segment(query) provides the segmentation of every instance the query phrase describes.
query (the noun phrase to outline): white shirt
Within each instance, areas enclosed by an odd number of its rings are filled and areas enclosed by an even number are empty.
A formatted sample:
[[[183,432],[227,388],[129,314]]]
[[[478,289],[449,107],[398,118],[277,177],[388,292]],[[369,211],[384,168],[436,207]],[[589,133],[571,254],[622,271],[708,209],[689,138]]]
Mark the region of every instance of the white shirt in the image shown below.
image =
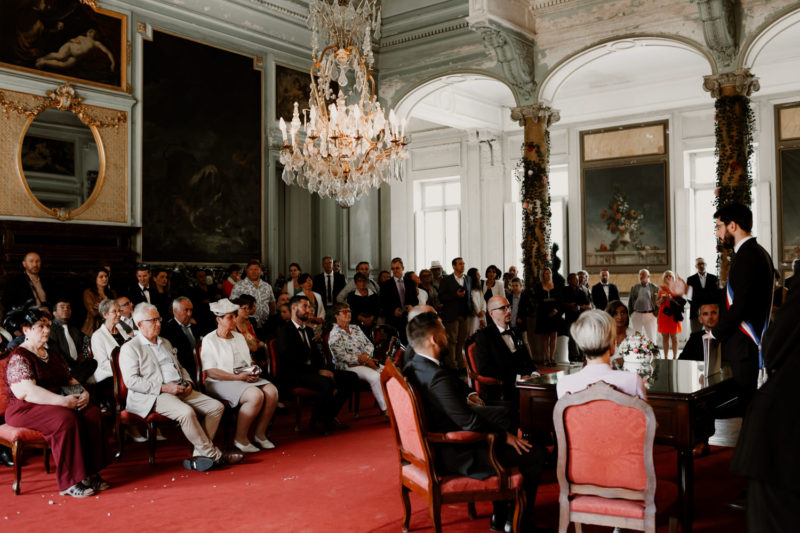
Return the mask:
[[[738,253],[739,250],[744,243],[749,240],[753,238],[752,234],[747,236],[734,245],[734,253]]]
[[[560,377],[557,383],[557,397],[561,398],[568,393],[574,393],[584,390],[590,385],[602,381],[629,395],[647,399],[642,379],[637,373],[620,370],[612,370],[609,364],[601,363],[599,364],[587,364],[583,369],[576,373]]]
[[[501,335],[501,337],[511,352],[512,353],[516,353],[516,347],[513,340],[512,335],[504,335],[503,333],[511,329],[505,329],[500,327],[495,324],[497,328]]]
[[[180,382],[182,378],[173,361],[172,356],[163,345],[163,339],[159,336],[155,344],[144,338],[144,344],[150,348],[156,356],[160,365],[164,384],[165,383],[176,382]]]

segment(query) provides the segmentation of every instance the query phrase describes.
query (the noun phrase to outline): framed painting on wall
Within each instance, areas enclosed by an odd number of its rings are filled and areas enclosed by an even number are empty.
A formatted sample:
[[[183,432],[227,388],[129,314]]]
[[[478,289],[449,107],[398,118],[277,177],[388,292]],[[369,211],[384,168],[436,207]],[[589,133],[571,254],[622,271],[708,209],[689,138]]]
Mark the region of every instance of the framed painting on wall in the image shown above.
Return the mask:
[[[779,233],[781,246],[780,257],[780,262],[789,264],[795,259],[800,258],[800,103],[795,103],[776,106],[777,148],[778,184],[779,222]]]
[[[9,0],[0,2],[0,66],[8,68],[85,84],[118,90],[130,91],[127,80],[128,53],[127,44],[127,19],[125,15],[97,7],[93,8],[78,1],[49,1]]]
[[[22,167],[25,172],[35,172],[71,176],[75,176],[75,143],[70,141],[39,136],[26,135],[23,141],[21,149],[21,157]]]
[[[253,58],[155,30],[152,41],[145,41],[143,48],[142,255],[147,262],[231,263],[262,256],[262,72],[254,68]]]

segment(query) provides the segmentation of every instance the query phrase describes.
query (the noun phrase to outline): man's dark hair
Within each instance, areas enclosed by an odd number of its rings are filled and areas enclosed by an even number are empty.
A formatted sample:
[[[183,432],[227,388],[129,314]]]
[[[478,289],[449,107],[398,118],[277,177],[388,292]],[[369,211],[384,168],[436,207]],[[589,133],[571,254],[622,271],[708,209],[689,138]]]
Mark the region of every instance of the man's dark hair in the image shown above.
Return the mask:
[[[293,262],[288,265],[289,269],[290,268],[293,266],[297,268],[297,269],[302,271],[302,269],[298,263],[294,262]]]
[[[522,282],[520,278],[519,277],[515,277],[511,279],[511,283],[515,283],[516,282],[521,284]]]
[[[161,267],[159,267],[152,270],[152,272],[153,276],[156,277],[162,272],[168,273],[166,274],[169,275],[169,273],[168,269]],[[105,270],[108,275],[108,272],[106,269],[102,269]]]
[[[230,301],[235,304],[240,306],[245,305],[250,306],[256,303],[256,299],[252,296],[248,294],[242,294],[235,298]]]
[[[230,266],[229,266],[225,273],[229,276],[233,273],[237,271],[241,272],[241,268],[238,264],[234,264]]]
[[[150,272],[150,268],[148,264],[138,264],[135,269],[135,272],[146,271],[146,272]]]
[[[61,294],[56,297],[52,302],[52,309],[56,309],[54,308],[60,303],[68,303],[71,307],[71,302],[69,298],[64,294]]]
[[[357,263],[356,268],[357,269],[363,264],[367,264],[365,265],[369,266],[369,262],[365,261],[361,261]]]
[[[411,345],[416,349],[421,348],[424,339],[430,335],[432,331],[442,327],[439,317],[435,312],[426,312],[418,315],[409,322],[406,328],[407,337]]]
[[[309,301],[307,297],[304,294],[300,293],[295,295],[291,298],[289,303],[291,307],[292,308],[296,307],[296,305],[300,303],[302,300]]]
[[[753,218],[751,209],[743,204],[733,203],[720,208],[714,213],[713,218],[721,220],[726,225],[732,222],[736,223],[739,227],[747,233],[750,233],[753,225]]]
[[[396,257],[391,260],[390,264],[399,263],[403,264],[403,262],[401,258],[400,257]]]
[[[248,261],[245,269],[249,268],[250,266],[255,265],[259,266],[260,269],[261,267],[261,263],[259,260],[255,259],[252,259]]]
[[[461,257],[455,257],[451,262],[451,266],[455,266],[458,261],[461,260],[463,261],[463,258]]]

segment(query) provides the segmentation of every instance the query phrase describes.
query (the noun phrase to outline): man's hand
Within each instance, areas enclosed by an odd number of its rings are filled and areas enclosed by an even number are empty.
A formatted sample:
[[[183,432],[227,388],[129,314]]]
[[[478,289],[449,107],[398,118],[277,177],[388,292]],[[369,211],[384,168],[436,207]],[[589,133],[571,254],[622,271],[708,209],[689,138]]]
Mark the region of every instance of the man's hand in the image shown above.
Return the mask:
[[[477,393],[473,392],[467,398],[468,404],[473,405],[479,406],[483,406],[486,404],[485,403],[482,399]]]
[[[181,386],[178,382],[171,382],[162,384],[161,388],[161,392],[172,394],[178,396],[184,393],[185,387]]]
[[[461,288],[457,290],[457,296],[460,298],[464,297],[466,294],[466,293],[465,289]]]
[[[688,291],[688,287],[685,281],[676,274],[675,278],[665,283],[666,287],[673,295],[677,296],[681,296],[685,295]]]
[[[321,369],[318,371],[319,375],[330,378],[330,379],[334,379],[334,375],[332,371],[325,369]]]
[[[191,382],[187,382],[185,383],[187,384],[180,387],[184,390],[178,395],[182,398],[186,397],[186,396],[190,395],[193,389],[192,384]]]
[[[359,364],[363,365],[367,365],[370,359],[370,356],[366,353],[363,353],[359,354],[358,359]]]
[[[394,310],[394,316],[397,317],[401,317],[403,313],[403,309],[400,307],[399,307]]]
[[[530,451],[532,445],[527,440],[519,438],[512,434],[507,432],[505,441],[508,445],[513,447],[517,452],[520,456],[526,452]]]

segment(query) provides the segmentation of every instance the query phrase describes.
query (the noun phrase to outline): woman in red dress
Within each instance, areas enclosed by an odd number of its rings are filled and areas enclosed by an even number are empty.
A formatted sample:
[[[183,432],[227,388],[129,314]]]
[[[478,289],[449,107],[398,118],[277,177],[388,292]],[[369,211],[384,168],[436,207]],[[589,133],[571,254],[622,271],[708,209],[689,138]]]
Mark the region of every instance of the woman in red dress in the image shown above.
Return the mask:
[[[18,321],[26,340],[11,352],[3,378],[8,401],[5,419],[8,424],[37,430],[42,433],[52,450],[56,465],[57,484],[61,494],[76,497],[85,497],[109,488],[109,484],[97,474],[106,464],[106,457],[100,411],[95,405],[89,403],[89,395],[70,374],[67,365],[58,354],[49,352],[44,346],[48,339],[50,331],[50,321],[39,309],[21,310],[22,315]]]
[[[677,359],[678,346],[677,339],[677,334],[682,332],[683,308],[685,305],[685,300],[671,293],[668,287],[670,282],[674,280],[674,275],[672,271],[666,270],[662,277],[662,283],[659,288],[659,292],[657,302],[659,309],[657,324],[658,326],[658,331],[662,336],[663,349],[665,358],[669,360],[670,342],[673,354],[673,359]]]

